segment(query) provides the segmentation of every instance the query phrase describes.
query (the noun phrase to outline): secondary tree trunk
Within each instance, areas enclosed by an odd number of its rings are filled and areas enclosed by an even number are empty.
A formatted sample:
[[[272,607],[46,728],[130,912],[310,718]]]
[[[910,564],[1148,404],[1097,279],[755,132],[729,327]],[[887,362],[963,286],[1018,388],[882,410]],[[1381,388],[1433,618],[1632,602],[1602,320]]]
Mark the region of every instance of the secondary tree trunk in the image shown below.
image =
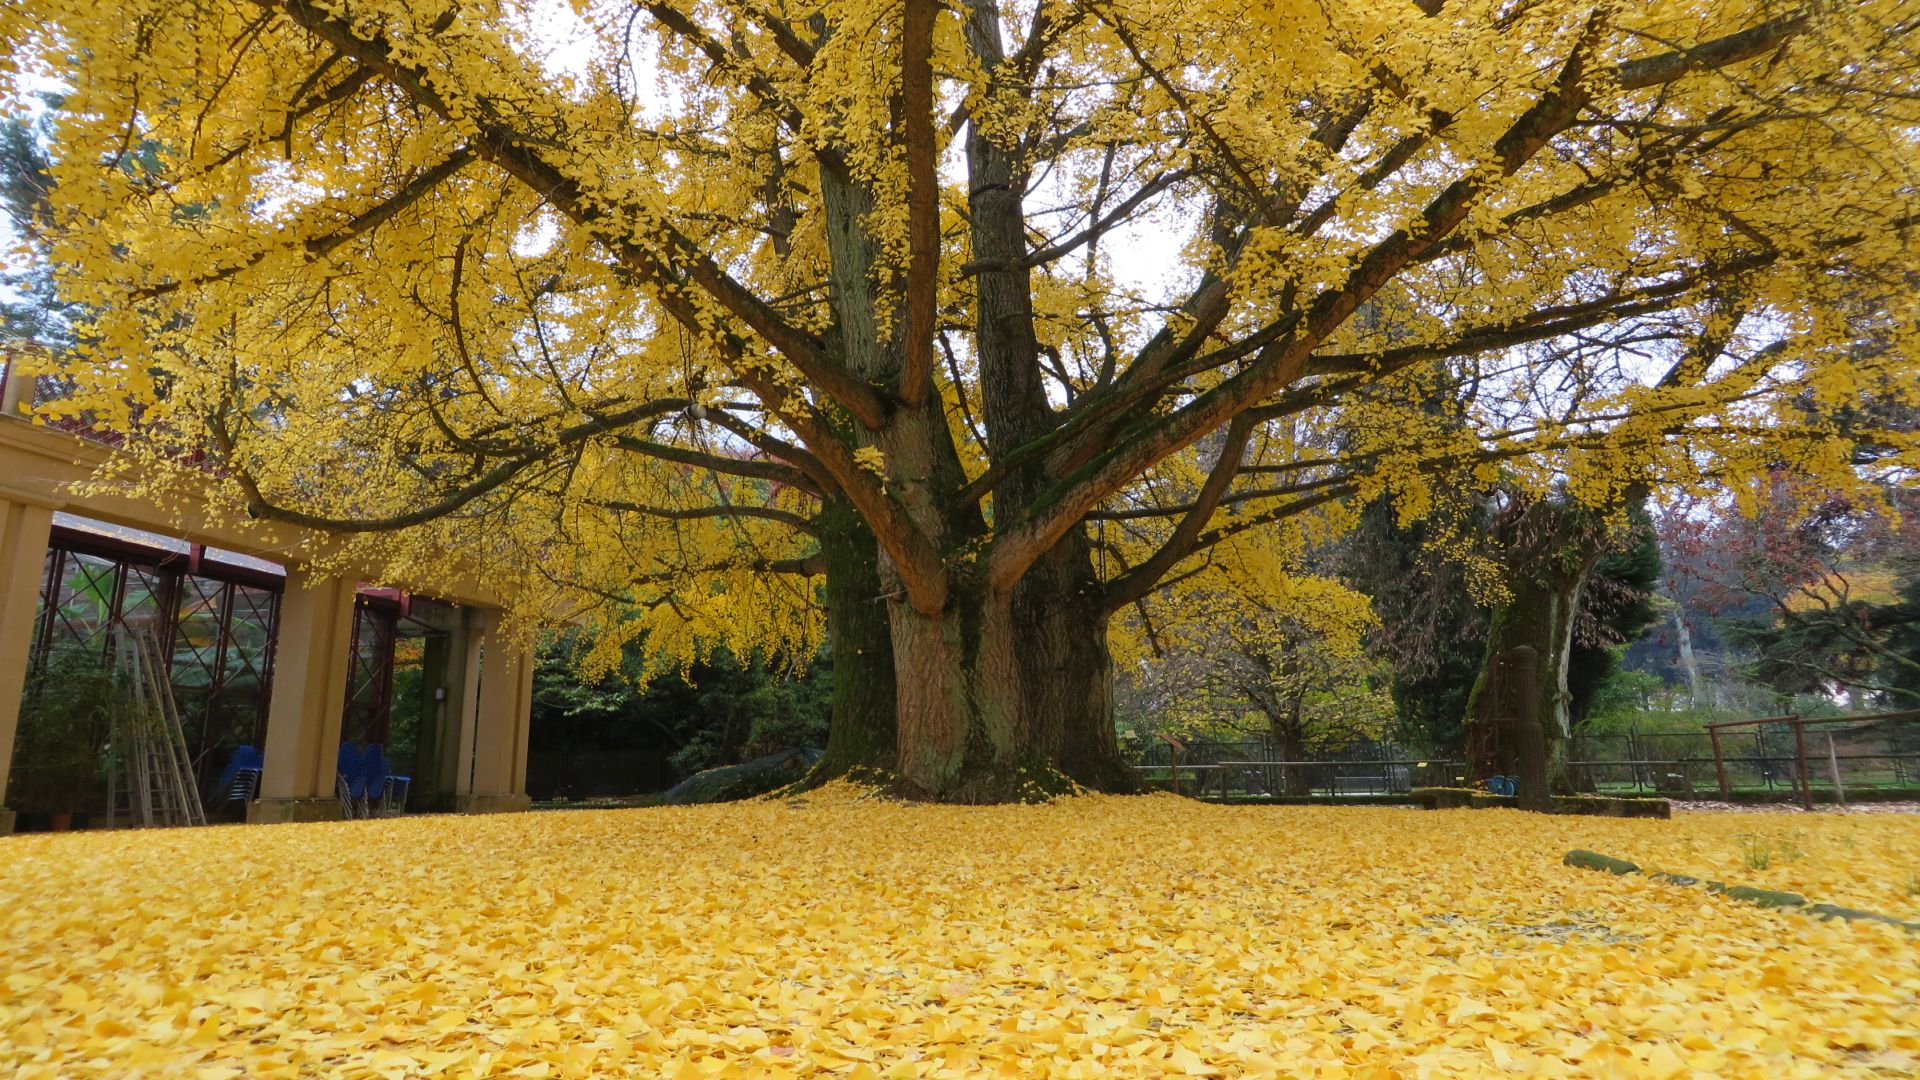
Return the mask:
[[[1525,723],[1537,724],[1537,738],[1545,759],[1543,768],[1552,792],[1571,792],[1566,765],[1566,746],[1571,733],[1567,666],[1581,593],[1599,555],[1597,543],[1585,545],[1592,551],[1561,551],[1551,567],[1536,564],[1508,581],[1513,597],[1495,612],[1489,625],[1485,660],[1468,706],[1470,724]],[[1531,700],[1520,700],[1520,690],[1500,701],[1490,700],[1506,675],[1499,669],[1504,658],[1511,658],[1522,646],[1534,650],[1534,666],[1530,688]],[[1533,738],[1507,738],[1502,745],[1502,765],[1523,776],[1531,765],[1515,757]]]
[[[836,500],[828,502],[814,518],[826,564],[825,585],[828,631],[834,676],[831,722],[825,753],[803,784],[809,787],[864,770],[891,772],[896,766],[895,675],[887,607],[879,572],[876,543],[869,529],[849,504]]]
[[[1306,751],[1304,727],[1300,699],[1294,698],[1287,714],[1282,717],[1270,717],[1270,722],[1282,761],[1297,762],[1305,760]],[[1289,765],[1282,769],[1283,793],[1290,796],[1304,796],[1311,794],[1311,775],[1305,766]]]
[[[1053,766],[1077,783],[1097,791],[1122,792],[1138,790],[1137,776],[1121,757],[1115,726],[1111,657],[1107,636],[1108,617],[1084,533],[1075,530],[1032,568],[1013,593],[1013,620],[1027,705],[1041,729],[1058,728],[1043,736]]]

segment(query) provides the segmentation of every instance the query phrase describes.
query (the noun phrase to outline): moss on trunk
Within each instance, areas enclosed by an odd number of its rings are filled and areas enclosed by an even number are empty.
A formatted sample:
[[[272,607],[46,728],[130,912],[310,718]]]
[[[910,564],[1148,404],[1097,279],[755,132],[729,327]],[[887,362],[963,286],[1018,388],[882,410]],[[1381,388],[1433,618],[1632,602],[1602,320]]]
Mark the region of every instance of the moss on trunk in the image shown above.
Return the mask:
[[[1482,668],[1468,703],[1468,722],[1477,729],[1471,743],[1480,749],[1473,766],[1484,772],[1511,773],[1522,777],[1522,798],[1543,809],[1548,794],[1571,794],[1565,750],[1571,734],[1568,664],[1582,593],[1605,548],[1606,534],[1583,509],[1537,503],[1504,525],[1510,598],[1495,610],[1490,620]],[[1527,777],[1544,777],[1548,791],[1527,791]],[[1530,664],[1531,676],[1522,680],[1518,672]]]
[[[830,728],[825,754],[799,786],[812,787],[843,776],[865,772],[890,773],[896,765],[895,674],[887,608],[882,592],[875,539],[853,507],[838,500],[828,502],[814,519],[826,562],[825,599],[834,678]]]

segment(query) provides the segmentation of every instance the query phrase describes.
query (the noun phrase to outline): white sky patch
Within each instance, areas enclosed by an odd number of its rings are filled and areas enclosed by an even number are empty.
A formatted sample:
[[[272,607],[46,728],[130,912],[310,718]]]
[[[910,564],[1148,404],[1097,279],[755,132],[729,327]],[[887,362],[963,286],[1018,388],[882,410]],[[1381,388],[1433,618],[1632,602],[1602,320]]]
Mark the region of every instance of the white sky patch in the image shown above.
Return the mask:
[[[550,252],[561,236],[560,224],[556,216],[550,212],[543,211],[531,222],[516,233],[511,250],[514,255],[523,258],[538,258]]]
[[[510,21],[524,45],[523,54],[534,61],[545,71],[559,79],[572,80],[585,73],[604,44],[592,24],[567,0],[535,0],[519,12],[510,14]]]

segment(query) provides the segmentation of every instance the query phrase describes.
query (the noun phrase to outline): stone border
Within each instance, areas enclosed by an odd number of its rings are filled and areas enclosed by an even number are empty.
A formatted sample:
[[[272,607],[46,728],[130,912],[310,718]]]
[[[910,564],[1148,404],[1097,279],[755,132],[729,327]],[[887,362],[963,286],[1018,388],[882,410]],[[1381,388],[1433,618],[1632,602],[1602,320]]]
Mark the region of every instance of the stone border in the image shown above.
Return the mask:
[[[1920,933],[1920,922],[1910,922],[1886,915],[1822,903],[1811,904],[1800,894],[1781,892],[1708,880],[1704,884],[1708,891],[1767,908],[1778,909],[1798,909],[1820,918],[1837,918],[1849,921],[1871,921],[1899,927],[1910,932]],[[1651,879],[1674,885],[1689,887],[1702,884],[1701,880],[1690,876],[1642,870],[1637,864],[1583,849],[1574,849],[1563,856],[1563,864],[1579,868],[1604,871],[1616,875],[1643,874]]]
[[[1671,818],[1671,802],[1665,798],[1629,798],[1589,795],[1552,797],[1553,813],[1605,817],[1665,819]],[[1495,795],[1477,789],[1445,787],[1414,788],[1409,797],[1428,809],[1474,808],[1521,808],[1518,796]]]

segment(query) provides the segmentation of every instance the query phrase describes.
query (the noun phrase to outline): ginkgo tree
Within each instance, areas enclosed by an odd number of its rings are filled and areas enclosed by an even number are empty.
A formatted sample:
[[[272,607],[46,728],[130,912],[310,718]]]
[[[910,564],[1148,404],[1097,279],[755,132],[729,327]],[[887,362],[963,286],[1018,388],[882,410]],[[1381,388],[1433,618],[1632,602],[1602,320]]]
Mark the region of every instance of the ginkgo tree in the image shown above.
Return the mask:
[[[1335,580],[1302,569],[1301,560],[1266,540],[1292,530],[1270,529],[1219,554],[1187,578],[1140,601],[1116,620],[1115,664],[1133,691],[1135,724],[1158,735],[1236,740],[1265,737],[1275,760],[1292,763],[1277,770],[1281,793],[1307,795],[1313,776],[1298,764],[1316,753],[1388,735],[1394,711],[1386,691],[1372,685],[1377,666],[1366,649],[1366,637],[1377,625],[1368,598]]]
[[[1203,0],[677,0],[559,5],[498,0],[130,0],[105,19],[91,0],[14,0],[0,19],[15,82],[61,85],[53,257],[68,296],[96,314],[70,367],[78,409],[155,432],[150,444],[208,458],[235,510],[376,537],[395,562],[432,562],[452,543],[499,544],[500,573],[729,632],[803,633],[776,570],[815,573],[865,540],[818,541],[818,514],[843,513],[873,538],[879,589],[857,612],[888,624],[895,764],[905,791],[946,799],[999,799],[1076,782],[1129,787],[1112,725],[1107,618],[1228,538],[1333,499],[1393,495],[1409,515],[1448,477],[1553,490],[1606,506],[1626,485],[1786,463],[1844,478],[1846,432],[1772,423],[1788,400],[1916,391],[1908,290],[1916,107],[1912,2],[1388,0],[1332,5]],[[1154,544],[1098,558],[1090,524],[1120,511],[1160,522]],[[1424,393],[1454,398],[1446,424],[1393,386],[1440,371]],[[499,534],[452,531],[485,507]]]

